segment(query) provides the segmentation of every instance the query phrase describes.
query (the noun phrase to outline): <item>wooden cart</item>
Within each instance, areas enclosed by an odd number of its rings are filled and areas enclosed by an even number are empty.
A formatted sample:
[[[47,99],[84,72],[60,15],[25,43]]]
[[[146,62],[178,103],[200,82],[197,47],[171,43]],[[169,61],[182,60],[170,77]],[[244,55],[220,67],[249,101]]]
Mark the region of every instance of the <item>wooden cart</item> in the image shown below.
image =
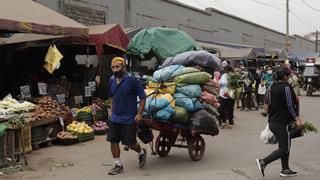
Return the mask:
[[[201,160],[204,154],[205,150],[205,142],[203,138],[199,132],[193,131],[188,127],[186,126],[164,122],[155,121],[151,119],[146,119],[146,118],[142,120],[143,124],[149,126],[153,129],[159,131],[159,135],[157,136],[155,144],[155,148],[157,153],[160,157],[166,157],[169,153],[172,147],[187,148],[190,157],[193,161],[197,161]]]

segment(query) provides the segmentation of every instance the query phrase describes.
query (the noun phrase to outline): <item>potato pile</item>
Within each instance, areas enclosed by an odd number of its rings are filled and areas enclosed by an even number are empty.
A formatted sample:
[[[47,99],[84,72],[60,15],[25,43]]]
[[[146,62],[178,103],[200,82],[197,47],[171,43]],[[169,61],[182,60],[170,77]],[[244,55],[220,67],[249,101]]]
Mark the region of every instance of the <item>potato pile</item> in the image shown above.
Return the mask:
[[[35,118],[36,121],[39,120],[53,118],[55,118],[59,116],[63,116],[65,114],[70,110],[69,107],[68,107],[63,104],[61,104],[55,100],[48,96],[38,99]]]
[[[63,131],[62,131],[57,134],[57,138],[62,139],[75,139],[78,137],[71,132]]]

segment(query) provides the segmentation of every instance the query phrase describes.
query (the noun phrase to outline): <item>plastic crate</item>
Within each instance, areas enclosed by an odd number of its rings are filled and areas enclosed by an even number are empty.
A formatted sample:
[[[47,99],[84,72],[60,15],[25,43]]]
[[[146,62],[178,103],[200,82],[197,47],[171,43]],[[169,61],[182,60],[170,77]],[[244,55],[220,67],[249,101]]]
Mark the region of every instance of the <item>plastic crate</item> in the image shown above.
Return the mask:
[[[103,130],[101,130],[97,131],[99,130],[94,130],[96,136],[97,135],[106,135],[108,131],[108,128],[107,128]]]
[[[47,137],[47,129],[45,125],[43,125],[41,126],[32,127],[31,130],[31,140],[32,144],[37,143],[43,141],[45,141]]]
[[[63,145],[71,145],[75,144],[79,142],[79,139],[78,138],[72,139],[59,139],[58,137],[57,142],[58,140],[58,144]]]
[[[94,138],[94,133],[87,134],[81,133],[76,133],[76,134],[78,138],[79,142],[83,142],[87,141],[95,139]]]
[[[0,136],[0,168],[7,166],[7,162],[6,151],[6,134],[2,135],[4,136]]]

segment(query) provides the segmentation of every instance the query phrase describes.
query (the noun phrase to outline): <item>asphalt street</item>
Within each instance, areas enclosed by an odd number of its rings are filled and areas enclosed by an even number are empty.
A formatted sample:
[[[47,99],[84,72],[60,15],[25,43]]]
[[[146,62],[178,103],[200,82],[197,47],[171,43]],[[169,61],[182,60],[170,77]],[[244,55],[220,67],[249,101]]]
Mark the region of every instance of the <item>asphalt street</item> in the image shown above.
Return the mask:
[[[214,179],[223,180],[254,180],[262,179],[269,180],[284,179],[279,176],[280,170],[280,160],[269,165],[265,171],[266,177],[262,178],[259,174],[255,162],[255,158],[261,158],[267,155],[278,147],[275,145],[264,145],[259,139],[260,130],[263,130],[267,122],[265,117],[262,117],[258,111],[240,111],[236,110],[235,128],[231,129],[221,129],[219,135],[214,137],[204,136],[206,143],[206,149],[205,154],[202,160],[194,163],[190,158],[186,149],[173,148],[168,157],[164,158],[150,155],[150,149],[148,145],[142,145],[148,149],[148,156],[147,163],[144,169],[140,170],[138,167],[138,158],[136,153],[132,151],[126,152],[122,152],[121,157],[124,165],[125,171],[117,176],[111,176],[107,175],[107,171],[111,168],[113,161],[108,144],[103,136],[96,137],[94,141],[78,144],[71,146],[53,146],[35,151],[28,155],[29,160],[31,165],[26,170],[10,174],[0,175],[0,179],[29,180],[53,180],[57,179],[62,180],[91,180],[120,179],[141,180],[145,179],[160,180],[164,179],[185,180],[193,179],[202,180]],[[300,138],[293,140],[290,161],[291,169],[298,171],[299,175],[289,179],[320,180],[320,135],[311,133]],[[311,122],[320,129],[320,95],[316,95],[312,97],[301,96],[301,115],[303,120]]]

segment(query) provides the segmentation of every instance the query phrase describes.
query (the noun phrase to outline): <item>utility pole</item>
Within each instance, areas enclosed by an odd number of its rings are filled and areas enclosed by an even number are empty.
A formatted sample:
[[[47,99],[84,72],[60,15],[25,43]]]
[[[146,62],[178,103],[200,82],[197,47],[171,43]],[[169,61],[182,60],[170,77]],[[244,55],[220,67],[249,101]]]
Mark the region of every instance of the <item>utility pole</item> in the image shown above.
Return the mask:
[[[286,0],[286,44],[285,42],[287,51],[289,50],[290,45],[289,30],[289,0]]]
[[[131,19],[130,21],[131,17],[131,7],[130,0],[124,0],[125,5],[124,8],[125,6],[124,17],[124,27],[128,28],[131,27]]]
[[[316,52],[318,52],[318,30],[316,30]]]

